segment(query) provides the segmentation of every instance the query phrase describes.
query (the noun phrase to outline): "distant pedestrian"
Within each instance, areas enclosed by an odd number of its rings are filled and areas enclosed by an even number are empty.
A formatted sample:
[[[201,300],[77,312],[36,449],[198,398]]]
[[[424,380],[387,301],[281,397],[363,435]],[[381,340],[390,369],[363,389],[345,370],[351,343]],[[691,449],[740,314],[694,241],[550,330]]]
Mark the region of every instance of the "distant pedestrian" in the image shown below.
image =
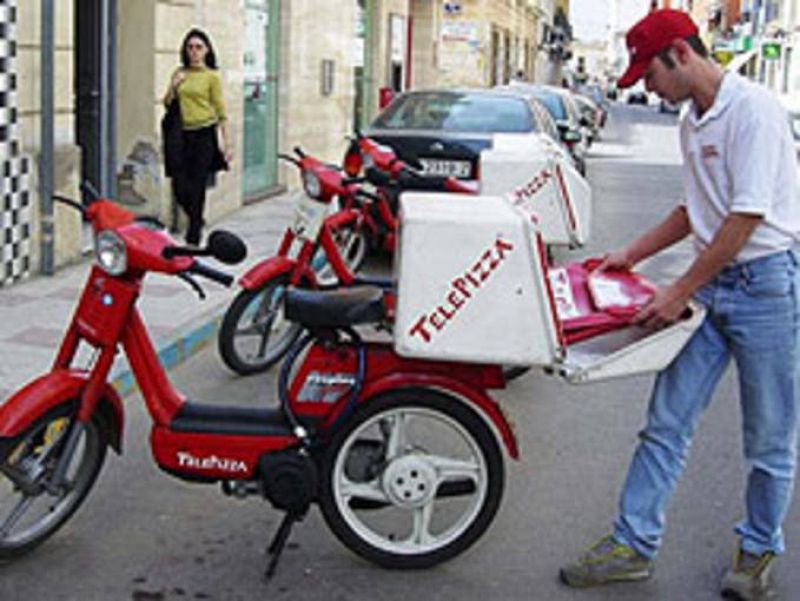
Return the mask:
[[[800,209],[794,152],[785,114],[771,93],[735,73],[725,72],[709,58],[694,22],[682,11],[665,9],[651,12],[626,34],[631,64],[618,83],[623,89],[644,78],[646,89],[673,103],[689,101],[679,129],[684,165],[685,198],[664,220],[625,248],[607,255],[600,269],[628,268],[689,236],[694,242],[695,260],[680,278],[659,290],[636,319],[645,326],[659,326],[677,321],[692,296],[707,308],[705,320],[673,362],[657,378],[650,399],[647,420],[628,471],[612,532],[588,549],[576,563],[561,568],[561,579],[570,586],[581,587],[649,578],[665,529],[665,510],[684,468],[693,434],[721,376],[732,359],[737,367],[742,414],[744,452],[748,468],[745,517],[735,528],[739,538],[733,562],[722,578],[720,593],[743,600],[766,598],[772,559],[784,551],[783,523],[791,500],[796,466],[797,442],[800,297],[797,256],[792,249],[800,234]]]
[[[208,35],[199,29],[192,29],[185,36],[180,49],[181,66],[174,71],[163,99],[164,105],[173,110],[179,108],[181,124],[178,143],[169,144],[165,141],[165,154],[172,152],[179,156],[166,157],[168,173],[172,178],[173,190],[177,203],[188,216],[189,222],[186,238],[187,243],[196,245],[200,244],[207,185],[215,172],[227,168],[234,157],[229,135],[222,86],[215,53]]]

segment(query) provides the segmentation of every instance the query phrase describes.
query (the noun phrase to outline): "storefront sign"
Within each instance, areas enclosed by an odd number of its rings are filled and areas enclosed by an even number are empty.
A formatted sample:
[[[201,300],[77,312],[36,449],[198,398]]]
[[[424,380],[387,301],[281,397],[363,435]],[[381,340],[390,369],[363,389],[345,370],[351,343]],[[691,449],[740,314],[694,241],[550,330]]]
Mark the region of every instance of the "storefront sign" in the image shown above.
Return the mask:
[[[446,21],[441,24],[441,38],[442,42],[466,42],[468,43],[477,42],[479,38],[478,33],[478,25],[476,22],[462,21]]]
[[[761,49],[761,54],[763,59],[768,60],[779,60],[781,57],[781,43],[773,41],[766,41],[762,42]]]

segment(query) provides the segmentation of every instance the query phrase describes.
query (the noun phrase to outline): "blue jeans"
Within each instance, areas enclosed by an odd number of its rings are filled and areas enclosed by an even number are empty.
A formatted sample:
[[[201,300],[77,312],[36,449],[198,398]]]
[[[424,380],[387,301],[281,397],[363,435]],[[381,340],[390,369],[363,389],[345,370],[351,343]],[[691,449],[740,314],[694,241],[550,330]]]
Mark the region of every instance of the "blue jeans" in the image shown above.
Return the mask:
[[[705,320],[673,362],[657,377],[651,397],[646,424],[634,455],[620,499],[619,514],[614,525],[614,538],[648,557],[654,557],[660,545],[665,526],[665,510],[684,467],[691,440],[698,422],[731,358],[735,361],[738,372],[743,423],[744,452],[749,470],[746,495],[746,517],[736,528],[743,550],[759,555],[767,551],[781,553],[784,549],[782,524],[791,501],[797,449],[798,349],[799,295],[797,257],[793,252],[781,252],[724,269],[715,279],[697,292],[696,297],[708,310]]]

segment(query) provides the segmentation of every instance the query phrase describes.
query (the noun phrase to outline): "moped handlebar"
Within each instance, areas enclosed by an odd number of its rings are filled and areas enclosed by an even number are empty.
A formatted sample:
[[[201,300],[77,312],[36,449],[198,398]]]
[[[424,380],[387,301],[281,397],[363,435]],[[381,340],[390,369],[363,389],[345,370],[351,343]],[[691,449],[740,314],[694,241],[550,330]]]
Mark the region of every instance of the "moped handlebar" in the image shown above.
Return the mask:
[[[365,198],[369,200],[377,202],[380,201],[380,196],[367,191],[362,189],[356,189],[354,193],[355,196]]]
[[[289,162],[298,167],[300,167],[300,161],[299,161],[294,157],[286,154],[280,153],[279,155],[278,153],[278,158],[286,161]]]
[[[366,170],[366,179],[372,184],[379,187],[410,191],[433,191],[452,192],[459,187],[457,181],[450,177],[440,176],[433,176],[420,173],[409,168],[404,168],[394,177],[378,169],[370,168]]]
[[[85,216],[85,207],[81,204],[73,199],[60,195],[53,195],[52,197],[54,201],[59,202],[68,206],[74,208],[79,211]]]
[[[229,288],[233,283],[235,278],[229,274],[226,273],[209,266],[199,261],[195,261],[188,271],[189,273],[205,277]]]

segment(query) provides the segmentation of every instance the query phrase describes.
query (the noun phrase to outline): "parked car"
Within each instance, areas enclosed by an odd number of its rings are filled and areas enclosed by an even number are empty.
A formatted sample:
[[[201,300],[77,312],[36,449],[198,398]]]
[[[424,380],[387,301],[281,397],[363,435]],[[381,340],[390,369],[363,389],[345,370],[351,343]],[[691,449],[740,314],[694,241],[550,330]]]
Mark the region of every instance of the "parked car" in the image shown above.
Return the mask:
[[[604,118],[604,111],[597,104],[587,97],[581,94],[574,94],[574,99],[579,109],[581,117],[580,117],[584,132],[587,137],[587,143],[589,146],[600,137],[600,132]]]
[[[646,92],[637,90],[632,90],[634,91],[629,92],[626,100],[627,104],[647,105],[649,101],[648,96]]]
[[[467,180],[479,180],[479,158],[481,150],[491,147],[494,134],[519,134],[523,136],[536,136],[540,142],[547,138],[529,102],[519,94],[504,90],[462,89],[432,89],[401,94],[376,117],[364,134],[393,148],[401,159],[427,174],[456,177]]]
[[[596,83],[591,83],[580,86],[576,92],[578,95],[582,95],[593,101],[602,111],[602,119],[599,127],[604,127],[610,107],[609,99],[600,84]]]
[[[524,94],[539,101],[548,111],[555,122],[559,132],[559,138],[568,149],[579,172],[584,176],[586,169],[586,156],[588,148],[588,141],[582,130],[580,110],[575,102],[573,94],[569,90],[552,86],[516,83],[512,87],[517,93]]]
[[[537,97],[526,90],[530,85],[522,86],[512,84],[508,86],[499,86],[493,89],[518,95],[524,98],[531,108],[535,119],[537,123],[537,128],[559,151],[575,165],[574,159],[569,149],[562,139],[562,136],[557,125],[550,112],[547,108]]]
[[[678,114],[680,111],[681,105],[677,103],[673,103],[666,99],[661,98],[659,102],[659,113]]]

